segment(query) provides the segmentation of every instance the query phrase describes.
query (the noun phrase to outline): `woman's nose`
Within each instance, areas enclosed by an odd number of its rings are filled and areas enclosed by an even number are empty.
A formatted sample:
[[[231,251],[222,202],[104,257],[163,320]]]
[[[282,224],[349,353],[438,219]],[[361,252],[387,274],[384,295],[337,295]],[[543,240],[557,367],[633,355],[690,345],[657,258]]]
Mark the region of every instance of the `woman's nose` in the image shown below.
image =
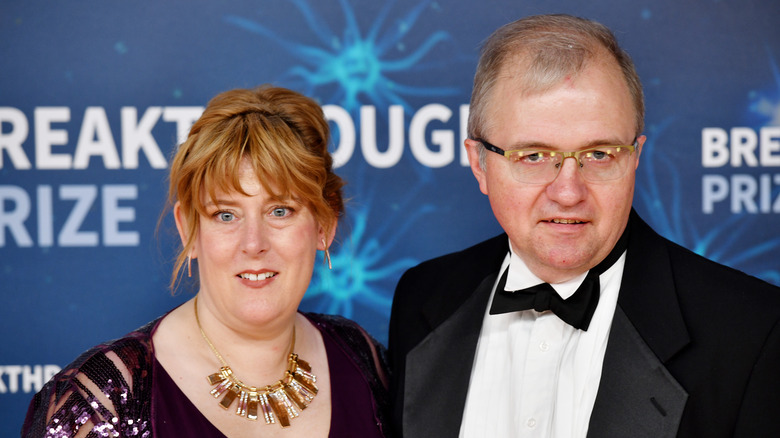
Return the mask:
[[[268,249],[269,242],[268,235],[268,231],[261,220],[246,220],[242,225],[241,241],[240,244],[243,251],[251,255],[258,254]]]

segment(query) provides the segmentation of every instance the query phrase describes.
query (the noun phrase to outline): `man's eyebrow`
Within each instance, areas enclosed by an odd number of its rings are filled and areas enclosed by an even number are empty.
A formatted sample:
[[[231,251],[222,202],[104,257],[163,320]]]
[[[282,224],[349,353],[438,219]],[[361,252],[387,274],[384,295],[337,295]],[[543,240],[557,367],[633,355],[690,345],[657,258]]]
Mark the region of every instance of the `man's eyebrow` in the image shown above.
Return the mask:
[[[559,146],[539,141],[519,141],[506,148],[506,150],[531,150],[535,149],[544,150],[558,150],[562,151],[567,150],[562,148]],[[573,150],[581,150],[600,146],[615,145],[626,145],[630,144],[614,138],[612,139],[595,139],[581,145]]]

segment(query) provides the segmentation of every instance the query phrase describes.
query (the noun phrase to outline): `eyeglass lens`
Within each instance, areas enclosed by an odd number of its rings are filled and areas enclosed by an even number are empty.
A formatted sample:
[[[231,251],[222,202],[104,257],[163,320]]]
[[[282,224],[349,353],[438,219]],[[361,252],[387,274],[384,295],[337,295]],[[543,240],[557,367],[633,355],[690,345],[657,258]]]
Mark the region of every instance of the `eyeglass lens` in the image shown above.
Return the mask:
[[[624,175],[630,160],[631,148],[623,146],[611,146],[568,153],[553,151],[516,151],[509,156],[514,176],[519,182],[538,183],[549,183],[556,178],[566,158],[574,158],[578,163],[583,176],[588,181],[607,181],[617,179]]]

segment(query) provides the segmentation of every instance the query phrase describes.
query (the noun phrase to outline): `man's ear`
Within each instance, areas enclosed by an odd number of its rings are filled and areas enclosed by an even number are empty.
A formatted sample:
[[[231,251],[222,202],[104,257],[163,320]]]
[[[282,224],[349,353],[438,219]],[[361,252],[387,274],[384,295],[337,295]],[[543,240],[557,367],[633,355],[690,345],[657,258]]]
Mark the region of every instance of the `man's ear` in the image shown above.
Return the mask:
[[[176,226],[183,246],[187,246],[189,229],[188,226],[189,224],[187,220],[186,216],[181,209],[180,202],[177,201],[173,208],[173,212]],[[197,258],[197,254],[194,247],[193,247],[190,252],[189,256],[193,259]]]
[[[637,147],[636,154],[635,171],[637,167],[638,169],[639,162],[639,158],[640,158],[643,147],[647,139],[645,135],[640,135],[636,140],[638,145]]]
[[[488,188],[485,171],[480,164],[478,147],[479,149],[479,142],[471,139],[467,139],[463,142],[467,151],[469,163],[473,174],[479,184],[480,191],[487,196],[488,193]]]

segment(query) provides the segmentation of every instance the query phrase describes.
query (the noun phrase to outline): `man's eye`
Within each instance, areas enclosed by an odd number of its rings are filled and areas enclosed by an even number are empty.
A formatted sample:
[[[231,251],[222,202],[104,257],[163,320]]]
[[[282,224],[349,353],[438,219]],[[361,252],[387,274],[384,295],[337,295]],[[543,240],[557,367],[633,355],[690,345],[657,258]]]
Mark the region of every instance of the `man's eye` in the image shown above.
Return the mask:
[[[542,162],[549,159],[549,154],[542,152],[535,152],[529,153],[524,155],[517,160],[523,163],[527,163],[529,164]]]
[[[618,158],[614,149],[605,148],[607,149],[592,150],[584,157],[587,159],[594,162],[608,162]]]
[[[540,154],[536,153],[532,153],[534,154],[530,154],[523,157],[523,161],[531,162],[535,162],[540,160],[541,158]]]

